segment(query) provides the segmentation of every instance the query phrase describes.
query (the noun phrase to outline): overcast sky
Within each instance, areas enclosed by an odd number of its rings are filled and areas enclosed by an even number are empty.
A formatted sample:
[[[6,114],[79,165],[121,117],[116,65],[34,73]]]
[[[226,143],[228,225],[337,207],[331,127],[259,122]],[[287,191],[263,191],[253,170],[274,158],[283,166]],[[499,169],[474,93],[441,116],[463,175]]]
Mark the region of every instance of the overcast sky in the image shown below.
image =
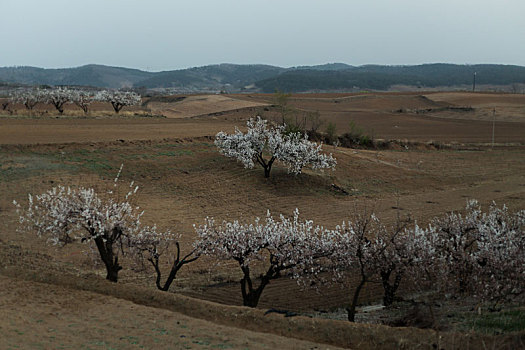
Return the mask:
[[[92,63],[143,69],[151,71],[170,70],[219,63],[268,64],[286,67],[341,62],[353,65],[372,64],[398,65],[443,62],[463,64],[492,63],[525,65],[525,0],[258,0],[189,0],[183,1],[147,0],[0,0],[0,66],[26,65],[50,68],[73,67]]]

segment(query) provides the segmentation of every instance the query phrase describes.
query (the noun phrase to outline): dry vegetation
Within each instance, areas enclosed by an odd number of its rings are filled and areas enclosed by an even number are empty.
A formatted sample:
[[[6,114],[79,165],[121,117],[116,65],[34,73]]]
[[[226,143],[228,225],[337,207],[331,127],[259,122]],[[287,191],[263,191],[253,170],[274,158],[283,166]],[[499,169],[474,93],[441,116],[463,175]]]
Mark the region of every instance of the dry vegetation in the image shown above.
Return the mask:
[[[285,318],[279,314],[263,315],[269,307],[311,315],[335,310],[349,303],[348,291],[337,287],[324,288],[320,293],[302,289],[293,281],[285,279],[271,281],[255,311],[235,306],[242,304],[238,281],[241,276],[235,264],[224,263],[210,273],[211,259],[201,259],[181,271],[169,294],[153,290],[153,275],[146,277],[125,267],[118,286],[105,284],[103,268],[94,266],[83,245],[73,245],[59,250],[30,235],[17,233],[17,218],[12,200],[23,202],[28,193],[40,193],[58,184],[106,187],[123,163],[122,182],[135,181],[141,188],[137,201],[146,211],[143,220],[182,233],[181,248],[188,249],[196,236],[192,224],[201,224],[206,216],[230,220],[264,216],[267,209],[289,215],[298,207],[302,215],[328,227],[339,223],[357,206],[370,206],[387,222],[393,222],[398,213],[409,214],[423,225],[436,215],[464,208],[467,199],[476,198],[485,206],[493,201],[517,209],[525,208],[525,95],[472,94],[468,93],[386,94],[340,94],[294,95],[288,99],[296,114],[318,111],[325,122],[318,131],[324,131],[328,122],[336,124],[338,134],[350,131],[352,122],[377,139],[400,140],[381,149],[355,149],[325,146],[338,160],[336,172],[306,172],[294,177],[279,163],[266,180],[259,169],[247,170],[238,163],[221,156],[213,144],[213,136],[220,130],[231,132],[255,114],[277,119],[280,113],[270,95],[239,95],[222,98],[201,96],[175,102],[157,102],[132,109],[120,117],[111,117],[106,105],[95,104],[87,117],[74,112],[74,106],[68,106],[60,118],[38,105],[31,116],[24,115],[22,107],[11,106],[13,112],[0,117],[0,293],[0,348],[83,348],[99,349],[122,348],[325,348],[331,346],[362,348],[414,347],[418,342],[429,348],[434,344],[460,348],[469,342],[474,349],[483,342],[497,348],[524,346],[524,331],[496,337],[478,334],[460,335],[453,331],[478,330],[473,323],[444,323],[439,334],[431,330],[399,329],[301,317]],[[381,297],[380,287],[372,284],[361,294],[361,304],[375,304]],[[358,319],[381,322],[383,315],[379,313],[368,317],[358,314]],[[443,313],[455,320],[463,316],[461,308]],[[495,118],[495,146],[491,147],[493,118]],[[410,286],[405,286],[405,294],[410,294]]]

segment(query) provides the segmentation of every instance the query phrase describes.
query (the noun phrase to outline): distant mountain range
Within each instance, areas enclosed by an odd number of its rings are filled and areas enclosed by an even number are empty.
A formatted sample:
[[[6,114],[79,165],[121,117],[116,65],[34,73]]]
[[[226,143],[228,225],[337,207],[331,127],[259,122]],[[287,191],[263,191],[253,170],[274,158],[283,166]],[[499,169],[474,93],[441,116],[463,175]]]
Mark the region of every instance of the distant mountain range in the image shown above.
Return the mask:
[[[525,85],[525,67],[520,66],[487,64],[479,65],[429,64],[409,66],[387,66],[377,65],[353,66],[341,63],[331,63],[322,65],[285,68],[267,65],[248,65],[220,64],[179,70],[156,72],[148,72],[135,69],[97,65],[88,65],[75,68],[49,69],[30,67],[0,67],[0,85],[18,84],[31,85],[61,85],[88,86],[102,88],[126,88],[169,89],[174,92],[207,92],[212,91],[243,92],[273,92],[277,90],[288,92],[337,91],[388,90],[396,86],[407,86],[421,88],[427,88],[461,86],[472,86],[475,72],[477,85],[506,86],[514,84]]]

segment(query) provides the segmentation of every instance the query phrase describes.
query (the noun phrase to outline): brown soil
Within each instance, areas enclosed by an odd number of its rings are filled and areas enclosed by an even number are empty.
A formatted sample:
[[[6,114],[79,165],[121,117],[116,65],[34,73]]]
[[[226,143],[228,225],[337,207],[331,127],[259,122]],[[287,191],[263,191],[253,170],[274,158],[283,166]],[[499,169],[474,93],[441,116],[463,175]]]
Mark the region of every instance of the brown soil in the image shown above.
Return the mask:
[[[60,286],[16,279],[0,275],[0,310],[2,317],[0,324],[0,347],[4,349],[18,348],[37,349],[129,349],[137,348],[150,349],[251,349],[285,348],[310,349],[334,349],[338,347],[274,335],[221,325],[201,319],[189,317],[183,314],[161,308],[144,306],[124,299]]]
[[[148,106],[154,114],[161,114],[166,116],[169,118],[184,118],[223,112],[227,111],[252,107],[258,107],[268,105],[263,103],[242,100],[229,97],[222,95],[198,95],[194,96],[190,96],[179,102],[173,103],[152,102]]]
[[[58,262],[52,257],[21,250],[15,246],[5,246],[0,242],[2,260],[4,265],[0,275],[0,293],[2,300],[0,307],[3,317],[0,323],[0,345],[6,348],[84,348],[97,349],[120,348],[157,348],[208,349],[225,348],[244,349],[276,347],[280,349],[330,349],[334,348],[367,349],[415,348],[422,349],[444,348],[449,349],[478,348],[482,346],[498,349],[514,349],[524,342],[524,334],[511,334],[499,337],[448,332],[439,332],[414,328],[394,328],[378,325],[367,325],[316,318],[297,316],[285,317],[277,313],[268,313],[263,310],[223,305],[140,287],[130,283],[111,283],[91,274],[84,274]]]
[[[493,122],[483,119],[486,106],[497,104],[499,113],[524,109],[519,96],[448,93],[419,95],[419,94],[366,94],[294,95],[289,103],[302,111],[319,110],[325,120],[337,123],[339,133],[349,130],[349,120],[380,138],[427,142],[431,140],[451,145],[447,149],[438,150],[413,144],[383,151],[326,147],[338,160],[337,171],[321,173],[307,171],[298,177],[290,176],[278,163],[269,180],[264,179],[261,169],[246,170],[240,164],[219,155],[211,138],[220,130],[231,132],[255,114],[276,118],[279,112],[271,106],[243,105],[244,101],[271,104],[271,95],[233,96],[242,103],[228,106],[228,111],[210,109],[210,97],[202,100],[202,109],[195,106],[197,118],[156,118],[136,116],[107,117],[104,111],[88,117],[34,117],[12,116],[0,117],[0,238],[5,244],[0,249],[17,245],[22,251],[50,255],[54,261],[41,259],[38,266],[44,271],[56,271],[51,264],[74,267],[73,275],[96,271],[99,280],[102,273],[84,253],[86,247],[80,244],[60,249],[48,246],[41,240],[16,232],[16,213],[11,203],[13,199],[23,203],[28,193],[39,193],[57,184],[73,185],[106,186],[124,162],[123,183],[134,180],[140,187],[137,203],[146,210],[144,221],[181,232],[183,249],[189,249],[195,235],[192,225],[202,223],[206,215],[221,219],[252,219],[266,214],[266,210],[289,215],[298,207],[302,216],[328,226],[338,224],[358,207],[369,206],[388,222],[393,222],[398,212],[411,215],[421,224],[446,211],[463,209],[468,198],[477,198],[484,206],[494,201],[517,209],[525,206],[525,121],[516,116],[496,123],[496,148],[489,148]],[[288,339],[259,334],[249,335],[238,329],[217,326],[216,337],[213,324],[192,319],[190,310],[185,315],[139,306],[113,297],[102,310],[96,307],[100,301],[98,291],[79,292],[77,287],[45,286],[60,298],[52,298],[37,292],[44,287],[28,277],[21,280],[9,273],[0,282],[2,315],[8,315],[8,322],[0,322],[0,339],[8,339],[10,346],[30,347],[40,341],[45,349],[60,345],[56,339],[62,337],[66,348],[87,344],[92,348],[136,346],[130,326],[140,333],[139,342],[147,348],[155,347],[155,338],[165,347],[181,347],[181,335],[186,335],[190,347],[202,346],[200,334],[209,334],[208,346],[228,343],[234,348],[242,348],[245,342],[288,348]],[[239,270],[235,263],[225,262],[218,266],[210,259],[202,259],[182,270],[172,290],[190,296],[230,305],[240,305]],[[350,290],[337,287],[322,288],[321,294],[299,288],[293,280],[281,279],[270,283],[261,300],[260,309],[276,308],[302,312],[324,311],[343,306],[348,302]],[[121,275],[124,284],[152,289],[151,279],[124,268]],[[449,105],[473,106],[474,112],[439,111],[436,115],[394,111],[445,107]],[[65,336],[65,329],[71,324],[104,335],[97,344],[89,343],[89,336]],[[378,286],[372,285],[363,292],[361,303],[375,302],[382,296]],[[162,314],[161,328],[176,336],[164,338],[151,327],[154,313]],[[287,336],[270,326],[245,327],[246,319],[242,327]],[[230,316],[216,316],[215,323],[238,327],[242,325],[229,323]],[[189,326],[183,332],[171,322],[184,319]],[[176,108],[177,102],[157,110],[154,115]],[[330,321],[326,329],[341,327],[339,321]],[[325,338],[298,337],[326,344]],[[103,330],[109,327],[116,328],[115,338]],[[99,320],[102,326],[95,328],[90,318]],[[15,310],[22,310],[29,315],[25,320]],[[24,266],[27,275],[37,267]],[[370,338],[364,337],[363,342],[373,348]],[[46,331],[46,327],[59,332],[59,336]],[[305,343],[296,348],[308,348],[315,345]],[[381,328],[377,333],[388,333],[390,328]],[[17,266],[2,259],[2,265]],[[341,341],[332,345],[349,346]],[[349,196],[335,189],[345,189]],[[415,335],[411,342],[421,341]],[[25,296],[17,299],[15,292]]]

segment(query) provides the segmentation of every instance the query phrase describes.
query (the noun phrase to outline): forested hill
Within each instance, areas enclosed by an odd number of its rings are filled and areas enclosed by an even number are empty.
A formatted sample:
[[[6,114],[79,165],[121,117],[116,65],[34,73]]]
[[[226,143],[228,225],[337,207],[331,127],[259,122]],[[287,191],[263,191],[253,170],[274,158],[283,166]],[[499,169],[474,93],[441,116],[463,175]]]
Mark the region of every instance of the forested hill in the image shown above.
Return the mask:
[[[136,83],[150,77],[153,73],[143,71],[139,70],[119,67],[112,67],[100,65],[86,65],[80,67],[72,68],[52,69],[48,69],[32,67],[0,67],[0,81],[30,85],[74,85],[112,88],[131,87]]]
[[[31,85],[79,85],[106,88],[140,87],[145,88],[168,88],[183,92],[217,91],[224,90],[230,92],[273,92],[277,90],[290,92],[375,90],[387,90],[400,85],[421,88],[471,86],[476,72],[476,83],[480,86],[499,86],[517,84],[525,84],[525,67],[508,65],[475,65],[429,64],[410,66],[385,66],[377,65],[353,66],[341,63],[331,63],[317,66],[304,66],[285,68],[267,65],[247,65],[223,64],[160,72],[148,72],[135,69],[97,65],[88,65],[76,68],[48,69],[29,67],[0,67],[0,82]]]
[[[387,66],[369,65],[334,71],[324,71],[308,69],[289,70],[277,76],[259,81],[255,85],[263,92],[272,92],[276,90],[294,92],[367,89],[387,90],[396,85],[406,85],[421,88],[446,87],[472,85],[475,73],[476,85],[494,85],[525,84],[525,67],[508,65],[464,65],[442,64],[426,64],[414,66]]]

